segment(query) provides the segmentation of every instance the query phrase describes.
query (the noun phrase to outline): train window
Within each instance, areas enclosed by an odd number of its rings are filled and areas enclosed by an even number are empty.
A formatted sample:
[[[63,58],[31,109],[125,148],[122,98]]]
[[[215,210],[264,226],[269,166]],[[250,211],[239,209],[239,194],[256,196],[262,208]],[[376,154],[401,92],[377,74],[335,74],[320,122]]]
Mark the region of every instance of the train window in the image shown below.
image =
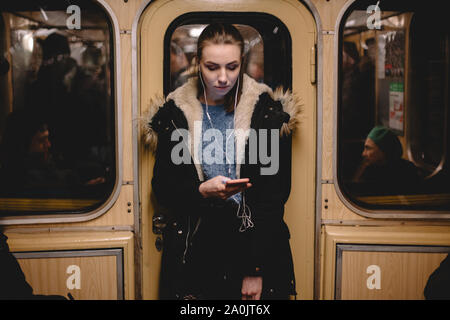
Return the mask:
[[[0,216],[19,215],[33,213],[78,213],[90,211],[101,206],[112,193],[116,179],[115,160],[115,111],[114,107],[112,25],[103,8],[94,1],[81,0],[67,1],[46,0],[36,1],[15,0],[1,2],[0,7],[0,208]]]
[[[201,32],[210,22],[222,22],[234,24],[242,35],[245,43],[245,51],[244,66],[246,73],[258,81],[263,82],[274,88],[282,85],[286,88],[290,88],[292,79],[291,70],[291,45],[289,33],[284,24],[274,16],[260,13],[224,13],[209,12],[205,13],[188,13],[174,20],[169,27],[165,37],[165,53],[164,92],[167,94],[185,82],[191,74],[194,65],[198,38]]]
[[[450,146],[449,105],[449,67],[450,57],[449,20],[437,1],[413,1],[409,0],[387,1],[363,1],[354,1],[344,16],[340,25],[337,164],[337,176],[340,189],[349,200],[360,208],[372,210],[407,210],[411,213],[419,211],[450,211],[450,167],[447,155]]]

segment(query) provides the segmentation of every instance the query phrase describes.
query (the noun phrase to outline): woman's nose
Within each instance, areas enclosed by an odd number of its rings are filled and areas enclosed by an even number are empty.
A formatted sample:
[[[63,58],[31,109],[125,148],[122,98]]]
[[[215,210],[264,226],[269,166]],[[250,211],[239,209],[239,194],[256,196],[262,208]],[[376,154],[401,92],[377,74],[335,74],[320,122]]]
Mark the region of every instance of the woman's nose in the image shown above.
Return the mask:
[[[218,79],[219,83],[224,84],[228,83],[227,82],[227,77],[226,70],[222,69],[221,68],[219,72]]]

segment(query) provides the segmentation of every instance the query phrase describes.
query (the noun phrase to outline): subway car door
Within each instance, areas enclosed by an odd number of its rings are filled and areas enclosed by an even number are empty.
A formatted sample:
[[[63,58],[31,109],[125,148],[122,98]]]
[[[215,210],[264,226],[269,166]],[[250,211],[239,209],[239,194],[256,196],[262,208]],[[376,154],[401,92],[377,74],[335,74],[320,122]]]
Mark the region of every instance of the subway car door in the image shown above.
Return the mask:
[[[203,26],[218,20],[237,25],[248,45],[249,65],[246,71],[249,75],[264,82],[273,88],[282,85],[285,89],[289,88],[300,98],[302,105],[301,119],[293,138],[292,167],[292,183],[290,196],[286,206],[285,219],[290,229],[298,296],[297,299],[313,299],[314,261],[314,230],[316,171],[316,94],[315,63],[316,24],[311,13],[305,5],[295,0],[205,1],[162,0],[153,1],[142,7],[133,28],[136,53],[135,71],[136,75],[135,91],[136,95],[135,106],[136,116],[142,118],[148,110],[150,101],[158,96],[165,96],[184,80],[174,78],[178,71],[189,67],[196,49],[196,41]],[[152,221],[159,209],[151,188],[154,160],[153,155],[141,141],[138,148],[139,156],[139,194],[141,203],[142,235],[142,283],[144,299],[158,299],[158,293],[161,253],[164,248],[163,240],[158,231],[158,224]],[[175,56],[177,64],[170,64],[171,49]]]

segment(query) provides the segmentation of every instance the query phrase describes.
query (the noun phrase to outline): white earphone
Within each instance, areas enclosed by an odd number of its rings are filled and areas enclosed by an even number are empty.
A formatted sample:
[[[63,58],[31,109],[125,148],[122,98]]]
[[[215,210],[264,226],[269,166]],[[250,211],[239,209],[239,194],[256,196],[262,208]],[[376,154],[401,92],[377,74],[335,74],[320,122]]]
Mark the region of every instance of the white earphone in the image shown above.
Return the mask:
[[[235,128],[235,122],[237,102],[237,97],[239,89],[240,80],[239,78],[241,77],[238,77],[235,95],[234,104],[233,126],[233,129],[231,133],[226,138],[225,145],[229,144],[228,143],[228,139],[233,135]],[[206,108],[206,114],[210,123],[211,127],[214,128],[211,118],[208,111],[208,104],[206,94],[206,90],[202,77],[200,67],[199,68],[199,78],[201,82],[203,89],[204,97]],[[227,153],[225,151],[226,162],[230,163]]]
[[[242,219],[242,223],[239,229],[240,232],[244,232],[247,228],[252,228],[254,225],[251,219],[251,211],[249,207],[245,202],[245,193],[243,190],[242,195],[243,206],[242,214],[240,214],[241,208],[241,204],[239,203],[236,215],[238,218]],[[235,131],[237,101],[237,97],[240,83],[239,84],[240,77],[238,77],[235,95],[234,104],[233,128],[233,130],[230,134],[226,139],[225,145],[227,145],[229,139]],[[206,108],[206,114],[210,123],[211,127],[214,128],[211,118],[208,111],[208,106],[206,94],[206,89],[201,75],[201,71],[199,66],[199,78],[201,82],[203,89],[204,97]],[[226,150],[225,153],[226,161],[230,163],[228,157]],[[231,175],[230,168],[231,168],[229,165],[229,175]]]

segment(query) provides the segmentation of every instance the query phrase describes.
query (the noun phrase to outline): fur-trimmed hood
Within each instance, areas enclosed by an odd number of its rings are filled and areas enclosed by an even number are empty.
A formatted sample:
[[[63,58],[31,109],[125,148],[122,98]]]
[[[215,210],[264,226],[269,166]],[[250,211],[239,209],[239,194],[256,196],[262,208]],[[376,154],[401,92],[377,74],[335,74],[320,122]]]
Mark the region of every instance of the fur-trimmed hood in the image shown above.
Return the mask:
[[[301,104],[299,98],[289,91],[284,91],[281,86],[274,91],[266,85],[255,81],[255,80],[244,73],[242,92],[240,100],[235,111],[235,129],[243,129],[244,133],[249,129],[252,116],[255,107],[261,94],[268,93],[273,100],[281,103],[283,109],[290,117],[289,121],[281,126],[280,135],[288,135],[294,132],[300,120]],[[202,121],[203,117],[203,109],[197,97],[197,87],[195,78],[191,78],[186,83],[169,94],[165,100],[163,97],[157,97],[151,100],[149,108],[144,116],[143,123],[143,137],[146,144],[154,152],[156,149],[158,137],[152,126],[152,119],[166,101],[173,100],[176,106],[182,110],[186,118],[190,132],[192,135],[195,121]],[[191,144],[197,143],[196,139],[191,139]],[[236,149],[239,155],[239,144]],[[239,136],[236,140],[239,141]]]

